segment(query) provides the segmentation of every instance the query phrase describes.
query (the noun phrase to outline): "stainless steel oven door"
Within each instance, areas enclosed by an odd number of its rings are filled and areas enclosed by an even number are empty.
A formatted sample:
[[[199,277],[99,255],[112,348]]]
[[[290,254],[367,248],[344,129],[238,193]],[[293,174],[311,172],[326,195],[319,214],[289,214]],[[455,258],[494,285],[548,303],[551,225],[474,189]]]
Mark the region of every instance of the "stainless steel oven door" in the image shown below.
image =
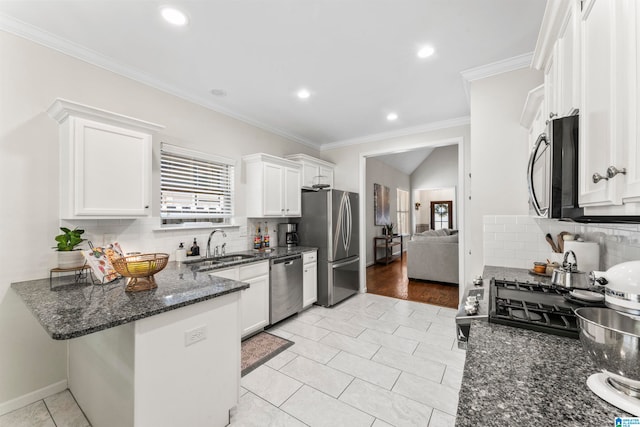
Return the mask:
[[[529,199],[532,215],[540,217],[549,217],[550,211],[550,198],[551,163],[551,145],[546,133],[542,133],[537,139],[531,152],[528,163],[527,176]]]

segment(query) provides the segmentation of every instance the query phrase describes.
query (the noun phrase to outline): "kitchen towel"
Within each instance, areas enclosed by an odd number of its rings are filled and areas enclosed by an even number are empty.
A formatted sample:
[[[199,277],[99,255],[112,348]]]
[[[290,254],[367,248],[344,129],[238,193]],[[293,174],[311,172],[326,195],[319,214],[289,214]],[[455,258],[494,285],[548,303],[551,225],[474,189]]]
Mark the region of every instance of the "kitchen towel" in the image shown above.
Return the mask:
[[[599,243],[595,242],[565,241],[564,242],[564,248],[565,252],[571,250],[576,254],[578,270],[588,273],[592,271],[600,271],[600,252]]]

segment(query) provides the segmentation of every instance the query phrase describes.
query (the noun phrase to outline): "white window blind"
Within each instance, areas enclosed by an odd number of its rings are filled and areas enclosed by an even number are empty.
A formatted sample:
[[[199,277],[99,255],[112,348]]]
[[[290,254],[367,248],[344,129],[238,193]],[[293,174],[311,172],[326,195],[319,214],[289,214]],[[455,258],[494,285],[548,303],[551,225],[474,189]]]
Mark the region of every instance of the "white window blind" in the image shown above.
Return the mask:
[[[234,200],[234,160],[195,151],[164,143],[161,148],[161,218],[170,218],[194,219],[201,218],[228,218],[233,216]]]

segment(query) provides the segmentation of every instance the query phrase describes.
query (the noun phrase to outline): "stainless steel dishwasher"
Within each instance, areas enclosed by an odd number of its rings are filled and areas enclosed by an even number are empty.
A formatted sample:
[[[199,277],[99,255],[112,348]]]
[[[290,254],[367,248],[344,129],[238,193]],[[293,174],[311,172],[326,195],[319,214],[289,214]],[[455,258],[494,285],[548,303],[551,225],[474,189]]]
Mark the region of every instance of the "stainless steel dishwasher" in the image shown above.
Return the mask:
[[[302,257],[300,253],[296,255],[270,260],[270,324],[273,324],[302,310],[303,302],[303,276]]]

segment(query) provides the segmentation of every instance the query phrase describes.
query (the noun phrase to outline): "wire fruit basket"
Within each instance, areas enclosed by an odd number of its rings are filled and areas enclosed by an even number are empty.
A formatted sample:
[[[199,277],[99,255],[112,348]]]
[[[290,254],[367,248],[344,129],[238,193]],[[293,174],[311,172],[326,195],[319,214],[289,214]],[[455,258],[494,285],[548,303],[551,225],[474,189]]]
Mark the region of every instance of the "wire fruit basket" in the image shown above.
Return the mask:
[[[127,278],[126,292],[134,292],[154,289],[158,287],[153,276],[153,275],[165,268],[168,262],[169,255],[165,253],[152,253],[145,254],[126,256],[114,259],[112,262],[114,269],[121,275]]]

